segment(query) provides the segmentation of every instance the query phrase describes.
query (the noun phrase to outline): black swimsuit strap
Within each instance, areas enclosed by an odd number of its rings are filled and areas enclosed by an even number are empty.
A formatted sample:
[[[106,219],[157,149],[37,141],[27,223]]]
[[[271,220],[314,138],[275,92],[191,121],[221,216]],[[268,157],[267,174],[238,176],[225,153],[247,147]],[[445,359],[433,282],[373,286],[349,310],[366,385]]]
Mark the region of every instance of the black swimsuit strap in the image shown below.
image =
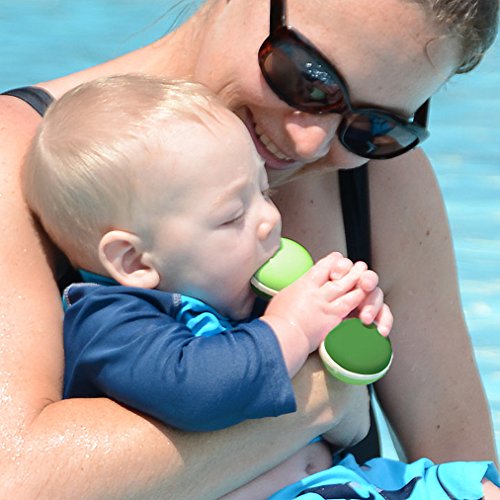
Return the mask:
[[[342,208],[346,239],[347,253],[350,259],[354,261],[362,260],[371,268],[371,243],[368,168],[368,163],[358,168],[339,171],[339,182]],[[372,458],[380,456],[380,440],[372,403],[370,407],[371,426],[367,435],[360,443],[344,451],[354,455],[360,464]],[[374,388],[370,386],[371,392]]]
[[[38,87],[28,86],[6,91],[1,94],[15,97],[20,99],[28,104],[43,117],[48,107],[54,100],[53,96],[43,89]]]
[[[339,180],[342,210],[346,237],[347,251],[348,257],[354,262],[360,260],[365,261],[370,268],[371,266],[371,243],[370,220],[369,194],[368,177],[368,163],[363,166],[353,169],[339,171]]]

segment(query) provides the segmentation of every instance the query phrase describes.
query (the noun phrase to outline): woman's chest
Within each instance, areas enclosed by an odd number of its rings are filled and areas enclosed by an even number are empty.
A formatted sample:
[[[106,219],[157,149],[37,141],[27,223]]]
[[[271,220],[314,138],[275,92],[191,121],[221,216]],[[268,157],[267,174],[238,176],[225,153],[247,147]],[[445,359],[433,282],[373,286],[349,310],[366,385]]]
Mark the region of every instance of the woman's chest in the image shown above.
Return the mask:
[[[318,174],[309,174],[279,188],[273,199],[281,213],[283,221],[283,235],[299,242],[309,250],[315,260],[332,251],[338,251],[345,255],[347,251],[343,217],[337,171]]]

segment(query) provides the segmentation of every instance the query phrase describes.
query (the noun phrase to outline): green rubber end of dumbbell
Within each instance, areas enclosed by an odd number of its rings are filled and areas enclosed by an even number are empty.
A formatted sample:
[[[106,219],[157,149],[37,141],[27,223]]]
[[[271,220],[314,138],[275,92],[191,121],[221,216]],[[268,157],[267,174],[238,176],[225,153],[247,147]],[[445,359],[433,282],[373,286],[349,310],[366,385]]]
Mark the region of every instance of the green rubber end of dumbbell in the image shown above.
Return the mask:
[[[320,348],[320,355],[327,370],[333,375],[343,381],[353,384],[371,384],[386,374],[392,362],[393,356],[390,340],[378,332],[375,325],[365,325],[357,318],[351,318],[342,322],[328,334]]]
[[[251,280],[251,285],[255,293],[266,298],[270,298],[284,288],[291,284],[313,266],[313,260],[309,253],[303,246],[296,242],[287,238],[281,238],[281,243],[280,248],[275,255],[260,268],[254,275]]]

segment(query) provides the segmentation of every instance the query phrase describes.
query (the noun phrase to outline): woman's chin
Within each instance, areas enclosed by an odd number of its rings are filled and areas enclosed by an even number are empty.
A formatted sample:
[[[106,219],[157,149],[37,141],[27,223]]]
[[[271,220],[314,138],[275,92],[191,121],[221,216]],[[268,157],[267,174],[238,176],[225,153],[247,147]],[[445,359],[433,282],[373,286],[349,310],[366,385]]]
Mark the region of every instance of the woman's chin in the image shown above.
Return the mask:
[[[268,176],[269,183],[271,188],[278,187],[286,183],[295,178],[296,174],[301,171],[301,168],[299,167],[293,169],[283,170],[275,170],[267,168],[266,164],[266,169]]]

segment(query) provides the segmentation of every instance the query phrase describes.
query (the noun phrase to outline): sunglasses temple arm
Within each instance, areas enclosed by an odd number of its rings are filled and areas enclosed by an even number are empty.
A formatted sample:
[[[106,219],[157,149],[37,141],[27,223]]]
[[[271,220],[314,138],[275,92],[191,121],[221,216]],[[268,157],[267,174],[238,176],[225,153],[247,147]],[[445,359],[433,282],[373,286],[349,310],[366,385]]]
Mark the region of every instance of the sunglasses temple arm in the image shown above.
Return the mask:
[[[286,26],[286,13],[285,0],[271,0],[270,15],[270,32],[271,34],[275,31],[280,27]]]
[[[420,125],[425,128],[427,128],[430,103],[430,97],[428,100],[424,102],[416,112],[414,116],[414,123],[416,123]]]

